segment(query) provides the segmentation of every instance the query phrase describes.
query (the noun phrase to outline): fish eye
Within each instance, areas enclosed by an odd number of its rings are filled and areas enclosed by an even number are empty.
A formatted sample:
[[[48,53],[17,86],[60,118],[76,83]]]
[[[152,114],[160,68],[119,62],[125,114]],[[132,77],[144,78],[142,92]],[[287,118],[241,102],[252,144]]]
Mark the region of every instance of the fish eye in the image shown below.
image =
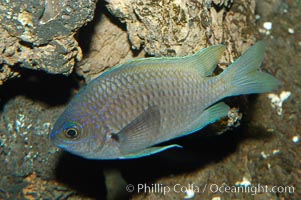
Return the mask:
[[[80,135],[82,130],[80,126],[75,122],[72,122],[65,124],[64,133],[65,137],[71,139],[77,139]]]
[[[65,133],[66,137],[73,139],[75,139],[77,136],[78,138],[79,132],[76,128],[69,128],[65,130]]]

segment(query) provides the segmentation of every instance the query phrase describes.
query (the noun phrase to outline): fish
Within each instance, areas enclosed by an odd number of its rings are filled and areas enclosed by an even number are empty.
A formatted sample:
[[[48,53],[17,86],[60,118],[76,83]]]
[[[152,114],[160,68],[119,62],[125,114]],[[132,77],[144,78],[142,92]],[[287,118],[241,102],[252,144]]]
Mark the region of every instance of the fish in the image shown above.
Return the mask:
[[[227,67],[218,75],[213,74],[215,69],[225,50],[225,45],[214,45],[201,50],[192,55],[180,57],[156,57],[133,60],[116,66],[102,74],[90,82],[77,93],[55,123],[49,138],[52,144],[73,154],[89,159],[99,159],[103,160],[118,159],[132,159],[151,155],[172,148],[181,146],[174,144],[163,146],[158,144],[193,133],[218,120],[228,115],[230,107],[220,100],[228,97],[247,94],[268,92],[277,89],[280,83],[275,77],[261,70],[265,46],[263,41],[259,41],[251,47],[240,57]]]

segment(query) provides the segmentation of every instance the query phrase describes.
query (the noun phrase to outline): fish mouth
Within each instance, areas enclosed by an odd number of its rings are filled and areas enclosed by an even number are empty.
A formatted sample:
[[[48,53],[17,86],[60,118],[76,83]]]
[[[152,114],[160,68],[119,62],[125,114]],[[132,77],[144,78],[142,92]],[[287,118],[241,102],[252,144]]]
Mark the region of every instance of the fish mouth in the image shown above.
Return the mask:
[[[62,145],[63,143],[59,138],[55,137],[52,137],[51,135],[49,136],[50,142],[53,146],[56,146],[60,148],[64,149],[64,145]]]
[[[76,155],[80,155],[81,153],[77,148],[77,143],[74,143],[74,141],[67,141],[61,138],[54,132],[55,133],[51,133],[49,137],[50,141],[50,143],[54,146],[59,148],[65,151]]]
[[[52,131],[49,136],[50,143],[54,146],[58,147],[65,150],[67,146],[66,141],[59,137],[61,136],[59,135],[61,131]]]
[[[59,142],[59,138],[57,136],[59,132],[57,131],[52,131],[49,135],[49,139],[52,144],[56,146],[57,146],[58,142]]]

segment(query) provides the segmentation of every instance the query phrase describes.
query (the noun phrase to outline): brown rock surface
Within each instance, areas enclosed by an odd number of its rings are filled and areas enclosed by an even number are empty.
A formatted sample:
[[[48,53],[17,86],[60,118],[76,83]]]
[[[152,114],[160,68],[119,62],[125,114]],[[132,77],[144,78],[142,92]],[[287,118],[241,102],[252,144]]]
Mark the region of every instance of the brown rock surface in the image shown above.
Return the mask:
[[[0,77],[3,82],[14,75],[21,78],[8,81],[0,87],[0,178],[0,199],[99,199],[124,197],[128,196],[132,199],[182,199],[188,194],[179,190],[192,185],[197,186],[193,199],[297,199],[301,196],[300,145],[300,93],[300,51],[300,11],[301,5],[299,1],[273,1],[269,4],[261,4],[257,14],[263,18],[255,21],[255,4],[254,0],[242,1],[195,0],[127,1],[110,0],[107,5],[114,16],[110,15],[105,9],[103,2],[99,1],[93,23],[82,29],[78,37],[80,45],[84,53],[83,60],[76,68],[76,72],[84,77],[87,82],[110,67],[127,60],[147,55],[160,56],[188,55],[208,45],[222,43],[227,44],[227,51],[222,61],[227,64],[239,56],[242,51],[255,41],[255,36],[266,40],[267,48],[263,68],[278,78],[283,83],[277,94],[283,91],[291,91],[292,95],[283,103],[283,112],[280,117],[270,105],[270,100],[266,94],[245,97],[231,98],[230,106],[239,107],[243,117],[239,127],[220,135],[215,135],[210,127],[199,132],[172,142],[182,145],[183,149],[175,149],[142,159],[118,161],[95,161],[83,159],[62,152],[49,143],[48,134],[57,117],[78,90],[79,79],[74,76],[64,77],[20,69],[21,66],[36,69],[47,61],[44,56],[55,59],[59,62],[52,73],[68,73],[76,62],[75,57],[81,54],[73,35],[83,23],[78,24],[72,28],[73,32],[64,32],[63,36],[52,35],[56,40],[51,42],[37,34],[28,27],[30,20],[30,9],[23,13],[21,22],[28,25],[19,29],[11,28],[0,32],[3,42],[0,42],[1,55],[0,59],[1,65]],[[252,192],[212,192],[209,187],[246,185],[250,183],[254,186],[260,185],[269,186],[294,187],[295,191],[262,192],[256,195]],[[55,12],[47,12],[41,19],[44,24],[55,24],[63,10],[65,1],[61,1],[60,7],[48,4]],[[176,186],[177,191],[166,193],[137,191],[138,184],[167,186],[172,189]],[[273,27],[269,34],[257,32],[265,21],[273,22]],[[137,189],[130,193],[125,191],[124,182],[131,184]],[[68,52],[62,54],[66,62],[62,62],[61,57],[50,57],[57,52]],[[37,58],[41,58],[41,63],[31,66]],[[1,28],[12,25],[13,19],[11,23],[1,24]],[[296,34],[289,33],[287,28],[292,28]],[[0,4],[1,13],[6,5]],[[51,51],[57,47],[60,51]],[[267,10],[269,14],[263,12]]]

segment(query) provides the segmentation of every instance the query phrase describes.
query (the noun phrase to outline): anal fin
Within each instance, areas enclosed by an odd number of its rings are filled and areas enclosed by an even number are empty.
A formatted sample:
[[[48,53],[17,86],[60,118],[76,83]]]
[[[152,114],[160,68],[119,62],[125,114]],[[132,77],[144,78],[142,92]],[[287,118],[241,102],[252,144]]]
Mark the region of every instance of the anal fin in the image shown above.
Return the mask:
[[[176,147],[178,148],[182,148],[182,146],[174,144],[173,145],[163,146],[159,147],[159,146],[157,147],[153,147],[147,148],[143,150],[139,151],[135,153],[132,153],[126,154],[123,156],[118,158],[121,159],[129,159],[138,158],[151,155],[157,153],[161,152],[168,149]]]

